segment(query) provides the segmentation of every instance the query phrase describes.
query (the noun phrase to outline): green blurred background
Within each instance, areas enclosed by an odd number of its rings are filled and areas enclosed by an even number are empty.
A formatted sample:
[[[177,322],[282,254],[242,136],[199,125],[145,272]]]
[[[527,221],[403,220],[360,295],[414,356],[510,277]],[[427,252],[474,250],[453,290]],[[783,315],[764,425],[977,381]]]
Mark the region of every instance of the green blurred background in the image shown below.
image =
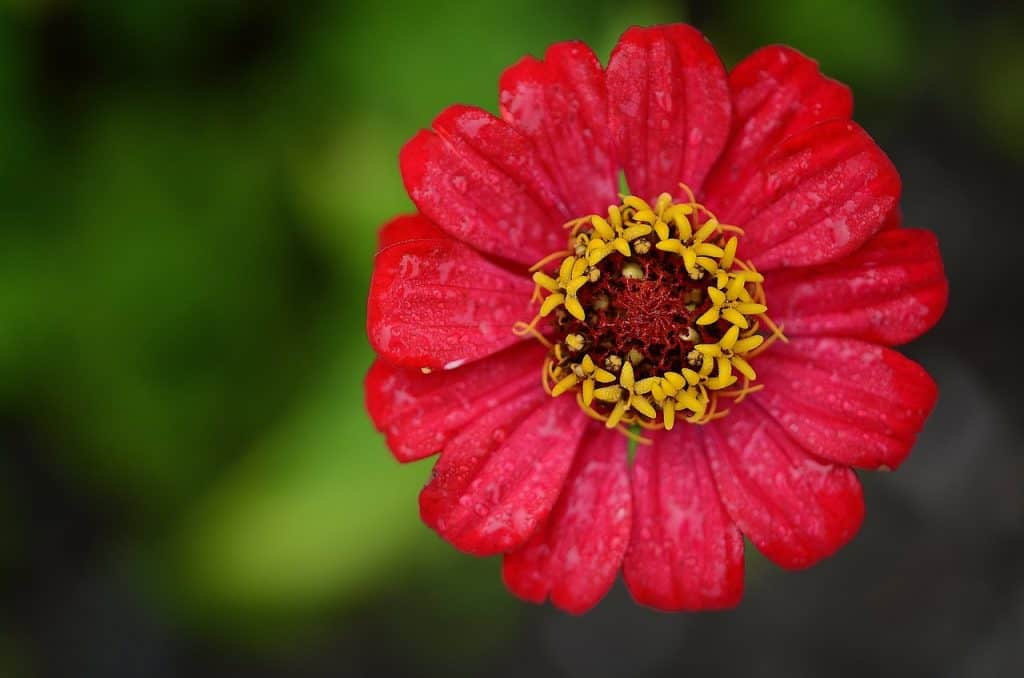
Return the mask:
[[[909,676],[950,665],[966,670],[1021,660],[1000,638],[1024,637],[1024,589],[1020,585],[1021,487],[998,479],[1022,479],[1018,431],[1004,398],[1016,373],[994,355],[961,351],[964,339],[997,346],[997,325],[977,318],[1001,269],[989,244],[968,236],[990,223],[1020,241],[1018,213],[1009,204],[1024,158],[1024,46],[1020,10],[1007,3],[744,1],[714,2],[337,2],[4,0],[0,5],[0,577],[0,676],[353,675],[509,672],[523,667],[543,675],[652,675],[699,667],[787,674],[885,666]],[[710,36],[729,66],[763,43],[788,42],[820,60],[825,72],[854,86],[858,119],[891,153],[904,173],[908,221],[938,230],[949,259],[954,305],[937,333],[912,351],[956,394],[947,415],[966,418],[1001,456],[982,481],[948,487],[961,462],[944,428],[933,432],[900,475],[866,478],[870,508],[864,535],[836,559],[804,575],[782,575],[751,556],[747,604],[733,615],[665,617],[633,608],[621,588],[583,621],[518,603],[503,590],[497,561],[460,556],[419,523],[416,496],[431,462],[399,468],[364,415],[361,382],[372,356],[364,335],[365,300],[378,225],[410,207],[396,166],[399,147],[450,102],[495,107],[501,69],[562,39],[584,39],[604,58],[627,25],[691,20]],[[763,654],[754,662],[713,654],[735,642],[755,648],[766,624],[805,640],[843,614],[864,626],[894,619],[912,626],[939,613],[938,630],[898,641],[867,634],[858,653],[827,649]],[[895,558],[904,583],[949,561],[941,580],[896,605],[888,589],[850,583],[860,572],[887,569]],[[953,582],[967,588],[948,608],[931,608]],[[999,528],[958,532],[948,526],[957,519]],[[619,647],[611,660],[600,647]]]

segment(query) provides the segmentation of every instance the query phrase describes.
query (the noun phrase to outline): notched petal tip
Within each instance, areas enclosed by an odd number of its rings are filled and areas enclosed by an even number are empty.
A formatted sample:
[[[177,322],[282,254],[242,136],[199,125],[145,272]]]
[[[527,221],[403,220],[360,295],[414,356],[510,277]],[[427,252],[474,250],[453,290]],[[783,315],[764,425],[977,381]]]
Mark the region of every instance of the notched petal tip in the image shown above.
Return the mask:
[[[503,72],[499,83],[501,116],[529,139],[556,186],[559,197],[573,215],[601,212],[614,201],[617,187],[617,165],[607,121],[607,97],[604,73],[598,60],[589,47],[580,42],[556,43],[548,48],[543,61],[527,56]]]
[[[632,193],[651,200],[663,192],[674,192],[681,181],[699,193],[705,177],[725,146],[730,128],[731,104],[724,66],[708,40],[695,28],[682,24],[630,28],[621,37],[612,54],[606,73],[610,106],[610,122],[619,157]]]
[[[847,337],[889,345],[904,344],[917,338],[933,327],[943,315],[948,305],[949,286],[936,236],[928,230],[890,227],[882,230],[868,241],[860,250],[839,261],[821,266],[775,272],[766,283],[766,291],[771,299],[774,318],[785,326],[789,335],[796,336],[826,336]]]
[[[776,346],[759,360],[759,372],[766,389],[757,395],[757,403],[773,416],[795,441],[809,453],[835,463],[869,469],[898,468],[910,452],[936,402],[938,386],[920,365],[892,350],[853,339],[823,338],[793,338],[789,344]]]
[[[729,86],[733,103],[733,123],[729,142],[707,182],[707,201],[724,219],[735,220],[738,212],[733,199],[751,179],[761,159],[779,142],[822,121],[830,119],[850,119],[853,108],[852,94],[849,87],[822,74],[817,62],[794,49],[783,45],[773,45],[759,49],[740,62],[729,74]]]
[[[811,266],[838,260],[859,249],[865,241],[878,231],[893,208],[897,205],[901,189],[900,176],[892,162],[865,131],[852,121],[835,119],[821,122],[779,143],[765,158],[734,203],[746,233],[745,250],[761,272],[787,267]]]
[[[531,263],[558,246],[564,236],[560,228],[568,212],[558,197],[556,188],[529,140],[504,121],[481,109],[457,104],[444,110],[434,121],[433,130],[421,130],[400,151],[400,167],[407,192],[420,211],[449,235],[483,252],[525,264]]]
[[[508,552],[521,547],[546,519],[557,499],[588,420],[580,414],[575,402],[569,399],[551,399],[542,389],[528,389],[518,398],[474,420],[446,445],[427,485],[420,494],[421,518],[460,551],[482,556]]]
[[[651,446],[638,449],[632,470],[634,501],[634,524],[630,547],[624,563],[624,577],[630,593],[638,603],[664,611],[720,610],[735,607],[742,599],[744,584],[744,545],[742,535],[723,505],[707,459],[702,433],[690,429],[656,434]]]
[[[864,517],[863,491],[855,473],[849,467],[833,465],[810,456],[765,412],[751,402],[707,429],[709,435],[708,454],[713,474],[725,507],[740,529],[766,557],[785,569],[804,569],[833,554],[852,539],[858,532]]]
[[[627,439],[617,432],[591,426],[581,445],[557,504],[545,522],[522,548],[506,555],[503,564],[503,578],[510,591],[529,602],[541,603],[548,597],[554,606],[572,614],[582,614],[597,604],[615,582],[628,543],[632,520],[631,494],[627,468]]]

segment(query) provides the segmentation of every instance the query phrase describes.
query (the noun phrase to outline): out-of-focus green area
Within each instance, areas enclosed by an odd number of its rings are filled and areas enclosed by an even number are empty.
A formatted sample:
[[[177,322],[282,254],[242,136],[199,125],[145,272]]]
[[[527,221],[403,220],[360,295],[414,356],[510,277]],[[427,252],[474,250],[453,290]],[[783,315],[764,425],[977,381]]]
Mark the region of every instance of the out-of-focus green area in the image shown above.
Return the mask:
[[[973,20],[970,35],[937,16],[930,3],[722,2],[707,6],[664,2],[333,2],[291,3],[187,0],[176,2],[18,0],[0,11],[0,406],[15,430],[0,457],[0,565],[11,586],[47,552],[32,533],[58,494],[88,508],[86,555],[65,567],[102,568],[112,560],[168,622],[216,638],[284,642],[353,623],[366,605],[395,605],[395,634],[411,631],[407,651],[429,654],[442,625],[424,627],[401,610],[429,604],[448,625],[463,624],[485,648],[490,627],[514,622],[519,606],[501,590],[497,560],[476,561],[455,553],[418,522],[416,494],[431,464],[398,467],[364,415],[361,381],[372,357],[364,335],[364,307],[378,224],[409,208],[395,160],[402,143],[450,102],[473,103],[495,111],[498,75],[505,66],[560,39],[584,39],[605,59],[618,34],[630,24],[697,19],[731,64],[760,44],[787,41],[821,60],[826,72],[854,84],[860,120],[873,130],[898,130],[923,112],[903,105],[914,97],[941,108],[1001,154],[1024,154],[1024,46],[999,17]],[[32,666],[19,644],[19,632],[0,613],[0,666]],[[46,482],[23,485],[25,474]]]

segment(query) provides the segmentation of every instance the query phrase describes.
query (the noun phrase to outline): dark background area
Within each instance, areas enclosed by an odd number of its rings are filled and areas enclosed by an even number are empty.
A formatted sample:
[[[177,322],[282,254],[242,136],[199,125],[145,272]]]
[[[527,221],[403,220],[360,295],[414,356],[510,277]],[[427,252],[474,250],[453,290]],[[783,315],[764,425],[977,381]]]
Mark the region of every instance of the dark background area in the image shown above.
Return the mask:
[[[775,2],[406,2],[100,1],[5,0],[0,12],[0,676],[346,676],[467,674],[601,677],[724,674],[755,676],[1024,676],[1024,467],[1018,326],[1024,136],[1024,14],[1017,3],[780,0]],[[936,330],[908,349],[940,382],[941,400],[912,457],[896,474],[863,474],[869,512],[860,535],[838,555],[803,573],[781,573],[749,548],[746,599],[731,613],[664,615],[635,606],[620,584],[597,609],[581,619],[517,602],[501,586],[498,560],[462,557],[419,523],[415,496],[431,465],[397,466],[363,411],[361,381],[372,357],[362,328],[376,229],[388,216],[410,209],[396,165],[400,145],[450,102],[473,103],[495,111],[498,74],[521,56],[559,40],[583,38],[604,58],[628,24],[692,21],[712,39],[729,66],[764,43],[787,42],[821,61],[824,71],[854,87],[858,118],[903,172],[905,221],[938,232],[951,282],[951,307]]]

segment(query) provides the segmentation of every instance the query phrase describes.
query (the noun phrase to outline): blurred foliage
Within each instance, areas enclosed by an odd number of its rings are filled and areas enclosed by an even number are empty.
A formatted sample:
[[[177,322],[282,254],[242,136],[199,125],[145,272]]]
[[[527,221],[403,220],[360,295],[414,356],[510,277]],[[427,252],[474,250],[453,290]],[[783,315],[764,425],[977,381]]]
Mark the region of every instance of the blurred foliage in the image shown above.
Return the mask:
[[[885,109],[912,90],[924,91],[1005,153],[1024,154],[1024,45],[1000,17],[974,17],[954,48],[946,30],[924,31],[936,9],[929,3],[738,2],[685,6],[669,2],[472,3],[273,2],[70,2],[21,0],[0,8],[0,398],[5,415],[28,427],[39,454],[31,461],[83,496],[112,527],[102,538],[129,555],[141,580],[174,618],[231,637],[265,637],[269,630],[353,612],[372,600],[395,600],[396,591],[436,603],[449,622],[470,628],[508,622],[516,609],[498,583],[497,562],[465,559],[418,523],[415,491],[429,472],[429,462],[399,469],[363,413],[361,381],[372,357],[364,339],[363,314],[377,226],[394,213],[410,209],[395,162],[401,144],[449,103],[466,101],[495,111],[498,74],[525,53],[542,54],[548,43],[583,38],[604,58],[625,26],[690,18],[701,23],[730,63],[765,42],[788,42],[821,60],[826,72],[852,83],[872,125],[905,125],[911,114]],[[19,561],[27,496],[0,480],[0,563]],[[0,633],[0,667],[17,653]],[[423,654],[439,631],[417,628]]]
[[[822,62],[824,71],[849,82],[870,82],[877,88],[905,88],[912,83],[916,72],[912,56],[916,51],[918,35],[913,29],[910,3],[896,3],[885,0],[862,0],[858,2],[834,3],[817,0],[790,0],[780,3],[729,3],[730,9],[709,32],[716,43],[722,42],[724,55],[739,59],[755,45],[782,43],[794,46]],[[725,40],[716,40],[714,28],[721,26]],[[742,44],[737,44],[737,37],[743,37]]]

